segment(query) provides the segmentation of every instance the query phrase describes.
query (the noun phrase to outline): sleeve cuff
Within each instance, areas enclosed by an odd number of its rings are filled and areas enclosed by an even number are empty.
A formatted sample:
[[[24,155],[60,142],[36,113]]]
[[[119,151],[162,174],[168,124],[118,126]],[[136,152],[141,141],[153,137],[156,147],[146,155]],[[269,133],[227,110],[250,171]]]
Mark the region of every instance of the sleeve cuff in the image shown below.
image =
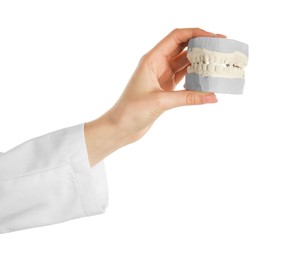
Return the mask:
[[[73,177],[78,195],[84,211],[85,216],[95,215],[103,213],[108,205],[108,191],[105,167],[104,166],[104,162],[102,161],[90,168],[84,133],[84,124],[79,125],[67,128],[67,144],[70,162],[72,169]]]

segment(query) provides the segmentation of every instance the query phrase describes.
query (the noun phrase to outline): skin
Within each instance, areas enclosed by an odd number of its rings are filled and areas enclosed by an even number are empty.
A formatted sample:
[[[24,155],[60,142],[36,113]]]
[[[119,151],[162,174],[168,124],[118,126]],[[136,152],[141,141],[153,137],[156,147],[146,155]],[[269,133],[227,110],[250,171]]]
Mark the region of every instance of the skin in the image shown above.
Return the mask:
[[[175,29],[156,45],[155,47],[142,57],[136,69],[119,99],[111,109],[97,119],[86,123],[84,129],[89,162],[91,167],[121,147],[139,140],[149,129],[157,118],[167,110],[180,106],[197,105],[211,103],[216,103],[217,99],[214,93],[207,93],[184,90],[180,91],[174,91],[176,86],[186,74],[187,68],[190,64],[186,57],[186,47],[189,39],[196,37],[225,37],[225,36],[208,32],[198,28],[188,28],[184,29]]]

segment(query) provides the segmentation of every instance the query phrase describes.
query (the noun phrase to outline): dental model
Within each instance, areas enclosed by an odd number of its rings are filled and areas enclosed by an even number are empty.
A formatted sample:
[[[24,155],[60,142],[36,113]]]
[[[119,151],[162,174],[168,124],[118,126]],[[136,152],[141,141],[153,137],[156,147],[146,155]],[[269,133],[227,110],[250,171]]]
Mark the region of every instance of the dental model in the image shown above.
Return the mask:
[[[232,94],[242,94],[245,81],[245,73],[244,68],[246,67],[248,60],[248,45],[238,41],[223,38],[201,37],[190,39],[188,46],[188,52],[187,57],[191,64],[188,68],[185,80],[184,89],[208,92],[212,92]]]

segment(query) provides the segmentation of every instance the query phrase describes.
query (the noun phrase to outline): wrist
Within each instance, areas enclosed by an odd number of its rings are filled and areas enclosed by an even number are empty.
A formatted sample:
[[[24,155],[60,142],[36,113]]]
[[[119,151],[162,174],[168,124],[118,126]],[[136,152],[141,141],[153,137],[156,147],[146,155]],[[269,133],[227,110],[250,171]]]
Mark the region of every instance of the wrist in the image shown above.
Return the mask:
[[[84,127],[85,139],[90,165],[92,166],[94,165],[118,149],[128,144],[126,136],[122,132],[119,128],[118,124],[111,119],[107,112],[99,118],[90,122],[85,123]]]

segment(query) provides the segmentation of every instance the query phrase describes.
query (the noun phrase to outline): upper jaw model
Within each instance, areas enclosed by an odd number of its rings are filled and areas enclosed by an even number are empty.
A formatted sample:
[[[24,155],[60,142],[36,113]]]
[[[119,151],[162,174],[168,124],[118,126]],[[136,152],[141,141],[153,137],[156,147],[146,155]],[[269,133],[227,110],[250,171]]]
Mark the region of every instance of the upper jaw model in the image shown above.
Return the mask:
[[[200,91],[233,94],[242,94],[245,80],[245,73],[244,69],[248,61],[248,45],[244,43],[234,40],[222,38],[202,37],[190,39],[188,46],[188,52],[187,57],[191,65],[187,68],[187,72],[184,86],[186,89]]]

